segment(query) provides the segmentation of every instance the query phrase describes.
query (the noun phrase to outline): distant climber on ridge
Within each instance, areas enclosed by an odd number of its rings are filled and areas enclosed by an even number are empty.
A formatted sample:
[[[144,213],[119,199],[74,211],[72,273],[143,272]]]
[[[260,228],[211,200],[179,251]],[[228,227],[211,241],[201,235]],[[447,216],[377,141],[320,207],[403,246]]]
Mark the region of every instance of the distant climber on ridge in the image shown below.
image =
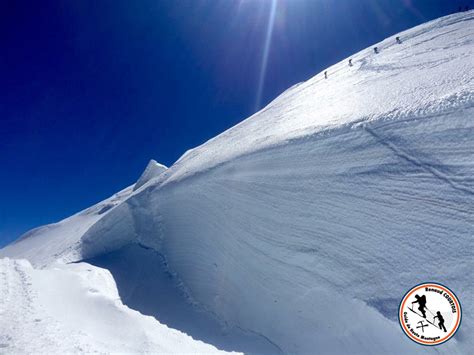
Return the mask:
[[[378,54],[379,52],[378,47],[374,47],[373,49],[375,54]]]

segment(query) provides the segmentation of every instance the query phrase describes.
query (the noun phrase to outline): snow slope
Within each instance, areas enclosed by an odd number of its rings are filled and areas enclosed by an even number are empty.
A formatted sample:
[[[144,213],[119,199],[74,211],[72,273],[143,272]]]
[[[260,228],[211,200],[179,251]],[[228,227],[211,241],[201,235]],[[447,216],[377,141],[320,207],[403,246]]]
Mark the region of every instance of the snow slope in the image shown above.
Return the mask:
[[[50,354],[81,353],[154,352],[167,353],[176,351],[177,344],[182,353],[218,353],[217,349],[209,345],[199,342],[180,332],[166,327],[153,318],[144,316],[139,313],[124,306],[120,300],[112,275],[107,270],[94,267],[85,263],[73,264],[57,264],[47,270],[35,270],[27,260],[13,260],[6,258],[0,260],[0,353],[10,354],[19,353],[37,353]]]
[[[402,44],[397,44],[393,36],[378,44],[380,51],[376,56],[370,47],[352,56],[353,67],[349,67],[346,60],[328,68],[328,80],[321,74],[288,90],[262,110],[238,125],[185,154],[171,167],[147,178],[146,183],[123,195],[122,201],[82,229],[74,231],[74,223],[68,220],[60,222],[62,237],[53,231],[41,230],[0,251],[0,256],[27,258],[34,265],[48,269],[56,261],[86,261],[110,269],[124,294],[133,287],[139,295],[130,302],[145,313],[161,316],[145,306],[155,301],[146,291],[153,277],[140,283],[106,255],[125,255],[151,271],[154,262],[129,251],[137,247],[157,253],[164,260],[163,266],[191,304],[219,320],[228,333],[243,332],[268,342],[267,352],[300,353],[404,354],[419,353],[465,354],[474,347],[473,301],[474,149],[474,15],[472,11],[441,18],[401,33]],[[407,290],[419,282],[438,281],[456,292],[463,308],[463,323],[455,337],[448,342],[434,348],[418,346],[402,334],[396,318],[399,301]]]
[[[72,216],[65,219],[58,223],[51,224],[36,228],[26,233],[17,240],[0,250],[0,257],[5,256],[11,256],[17,258],[24,258],[31,261],[32,265],[43,266],[53,263],[57,261],[64,262],[76,261],[81,259],[81,237],[89,228],[109,213],[117,206],[121,204],[132,192],[134,186],[130,186],[117,193],[105,200]]]

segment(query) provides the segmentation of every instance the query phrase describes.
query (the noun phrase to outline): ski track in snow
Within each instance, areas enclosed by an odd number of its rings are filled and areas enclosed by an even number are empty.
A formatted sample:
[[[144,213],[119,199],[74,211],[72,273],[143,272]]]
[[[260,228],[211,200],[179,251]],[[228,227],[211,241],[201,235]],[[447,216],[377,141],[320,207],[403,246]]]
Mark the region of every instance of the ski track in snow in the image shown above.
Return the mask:
[[[178,334],[175,343],[137,333],[147,346],[118,344],[119,333],[110,332],[102,341],[68,327],[70,334],[60,333],[66,319],[41,310],[38,292],[46,284],[31,285],[30,276],[63,273],[82,276],[88,266],[98,275],[93,287],[101,295],[118,298],[117,289],[101,289],[99,281],[116,285],[124,302],[148,315],[163,319],[192,336],[222,349],[262,353],[402,354],[467,354],[474,346],[473,300],[474,150],[474,11],[469,11],[432,21],[399,34],[403,44],[395,44],[395,35],[377,44],[381,52],[375,56],[371,47],[353,55],[353,68],[345,60],[327,69],[328,80],[320,74],[289,89],[255,115],[182,156],[170,169],[151,161],[138,183],[102,202],[59,223],[31,231],[14,244],[0,250],[2,256],[28,259],[37,269],[10,259],[1,260],[0,315],[10,322],[0,322],[0,351],[37,351],[40,343],[52,349],[87,352],[108,349],[144,351],[160,349],[164,342],[172,352],[200,348],[203,352],[217,350]],[[463,322],[454,339],[434,348],[418,346],[402,334],[397,319],[398,302],[411,286],[428,280],[445,284],[457,294],[463,307]],[[127,315],[145,329],[150,326],[160,334],[166,331],[149,318],[135,313]],[[177,311],[173,314],[152,304],[159,298]],[[54,271],[59,262],[80,262],[62,271]],[[28,343],[30,332],[37,336],[37,345]],[[110,269],[116,281],[104,270],[83,261]],[[135,276],[140,270],[147,270],[143,281]],[[177,308],[188,309],[187,318]],[[219,335],[219,325],[227,335]],[[239,342],[249,342],[239,349]]]
[[[82,263],[64,266],[59,265],[47,270],[36,270],[26,260],[0,259],[1,302],[0,307],[0,353],[10,354],[29,353],[54,354],[77,353],[116,353],[120,352],[141,353],[155,352],[162,353],[174,352],[178,345],[182,353],[219,353],[217,349],[195,340],[184,334],[166,327],[150,317],[146,317],[123,306],[118,297],[112,277],[107,271]]]
[[[92,349],[84,349],[73,344],[79,344],[79,342],[74,342],[74,334],[67,334],[68,341],[72,346],[64,348],[65,343],[58,336],[60,333],[60,325],[49,317],[45,316],[44,311],[37,303],[38,295],[32,286],[32,281],[30,276],[26,270],[29,265],[23,261],[3,259],[0,262],[0,274],[2,277],[1,283],[3,288],[0,292],[2,297],[2,301],[0,310],[2,319],[9,320],[0,322],[0,353],[5,351],[5,354],[20,353],[44,353],[46,349],[52,349],[59,352],[76,352],[85,350],[92,353]]]

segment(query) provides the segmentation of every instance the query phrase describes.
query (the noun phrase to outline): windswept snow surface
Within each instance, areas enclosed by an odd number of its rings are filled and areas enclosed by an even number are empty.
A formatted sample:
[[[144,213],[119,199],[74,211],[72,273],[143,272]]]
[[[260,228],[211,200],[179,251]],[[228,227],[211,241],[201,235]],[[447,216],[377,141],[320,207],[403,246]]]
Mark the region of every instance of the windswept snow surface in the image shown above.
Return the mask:
[[[129,301],[144,312],[161,317],[144,306],[153,302],[153,296],[145,292],[147,284],[137,284],[133,277],[124,277],[124,267],[116,267],[117,260],[106,255],[134,255],[128,251],[138,247],[159,254],[167,271],[192,305],[220,320],[227,332],[242,331],[268,341],[270,353],[393,354],[439,353],[444,354],[468,354],[474,347],[473,300],[474,144],[474,15],[472,11],[438,19],[399,34],[403,42],[397,45],[394,36],[378,44],[379,55],[369,48],[352,56],[353,67],[349,67],[346,60],[328,69],[328,80],[321,74],[288,90],[260,112],[202,145],[188,152],[170,168],[154,176],[95,222],[76,232],[72,231],[67,220],[59,223],[67,233],[61,239],[48,230],[38,232],[1,251],[0,255],[27,258],[31,263],[50,269],[53,259],[71,261],[89,260],[112,271],[124,293],[136,286],[138,296]],[[440,282],[453,290],[461,301],[463,312],[462,325],[453,339],[437,347],[419,346],[403,335],[397,320],[398,305],[405,292],[416,284],[428,281]],[[43,240],[58,256],[35,252]],[[132,258],[151,271],[153,262],[142,256]]]

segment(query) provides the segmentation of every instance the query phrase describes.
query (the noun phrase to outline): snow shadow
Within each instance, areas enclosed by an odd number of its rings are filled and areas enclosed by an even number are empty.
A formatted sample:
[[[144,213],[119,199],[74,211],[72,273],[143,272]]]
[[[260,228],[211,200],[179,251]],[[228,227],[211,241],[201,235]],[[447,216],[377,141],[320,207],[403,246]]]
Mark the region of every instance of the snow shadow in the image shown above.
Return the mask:
[[[163,257],[155,251],[135,244],[131,244],[119,250],[83,261],[99,267],[108,269],[114,277],[122,302],[130,308],[155,318],[161,323],[185,333],[195,339],[212,345],[221,350],[242,352],[249,354],[275,354],[280,353],[278,348],[262,336],[233,327],[228,327],[220,322],[212,315],[196,306],[191,304],[177,283],[176,279],[168,272]]]
[[[394,298],[373,298],[366,301],[367,305],[374,308],[378,311],[385,317],[390,320],[394,321],[398,321],[398,310],[400,302],[400,299]]]

